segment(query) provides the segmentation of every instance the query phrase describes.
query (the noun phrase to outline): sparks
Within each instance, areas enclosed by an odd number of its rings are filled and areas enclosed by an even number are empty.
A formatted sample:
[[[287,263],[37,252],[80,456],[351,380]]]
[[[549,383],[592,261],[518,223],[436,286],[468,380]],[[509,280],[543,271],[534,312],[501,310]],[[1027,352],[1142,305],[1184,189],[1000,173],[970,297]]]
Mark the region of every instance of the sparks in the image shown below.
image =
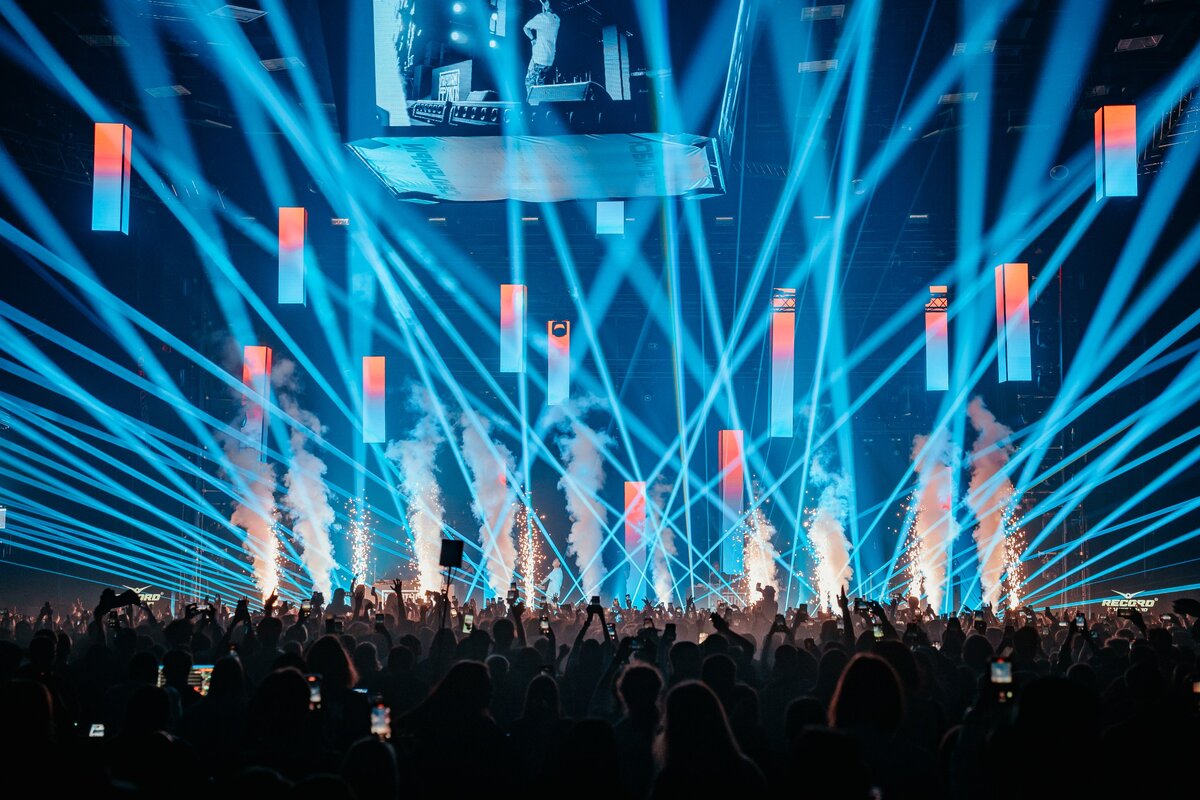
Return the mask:
[[[372,546],[371,516],[364,499],[361,505],[352,497],[347,504],[347,515],[349,519],[349,534],[351,549],[351,570],[356,584],[362,584],[367,583],[367,575]]]

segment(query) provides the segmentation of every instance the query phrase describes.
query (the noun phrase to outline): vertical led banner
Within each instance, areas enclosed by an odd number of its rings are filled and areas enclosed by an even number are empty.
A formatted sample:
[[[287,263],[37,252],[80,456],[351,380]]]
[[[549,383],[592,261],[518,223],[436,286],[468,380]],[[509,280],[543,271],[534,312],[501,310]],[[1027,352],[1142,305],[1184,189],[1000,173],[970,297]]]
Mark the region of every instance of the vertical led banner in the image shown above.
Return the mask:
[[[926,391],[946,391],[949,387],[948,348],[948,286],[929,286],[931,298],[925,305],[925,346],[926,368]]]
[[[525,285],[503,284],[501,288],[500,329],[500,371],[510,373],[522,373],[526,370],[524,353],[527,289]]]
[[[307,210],[302,207],[280,207],[278,218],[278,303],[283,304],[306,304],[305,272],[305,255],[307,220]]]
[[[775,437],[791,437],[793,433],[795,326],[795,288],[775,288],[772,297],[771,342],[772,364],[770,380],[770,436]]]
[[[648,582],[644,578],[646,559],[646,545],[644,537],[646,518],[646,493],[645,482],[628,482],[624,482],[625,514],[624,544],[629,567],[626,583],[626,590],[635,604],[640,603],[648,588]]]
[[[547,326],[547,406],[560,405],[568,400],[570,389],[570,321],[551,320]]]
[[[719,434],[718,451],[720,467],[720,493],[725,524],[719,551],[721,572],[730,575],[740,574],[743,570],[744,537],[742,533],[740,520],[743,512],[744,470],[743,465],[743,430],[720,430]]]
[[[266,461],[267,429],[267,411],[270,395],[272,352],[270,348],[265,346],[244,346],[243,383],[251,395],[244,400],[246,411],[246,421],[243,432],[248,438],[256,442],[259,448],[261,461]]]
[[[130,197],[130,175],[132,131],[128,126],[118,123],[95,123],[94,154],[92,231],[118,231],[127,235]]]
[[[1024,263],[999,264],[995,270],[997,349],[1000,382],[1032,380],[1030,319],[1028,302],[1029,288],[1028,265]]]
[[[1097,110],[1094,117],[1095,137],[1095,196],[1097,201],[1107,197],[1137,197],[1137,137],[1135,105],[1106,105]]]
[[[363,443],[382,443],[386,441],[386,359],[382,356],[364,356],[363,361]]]

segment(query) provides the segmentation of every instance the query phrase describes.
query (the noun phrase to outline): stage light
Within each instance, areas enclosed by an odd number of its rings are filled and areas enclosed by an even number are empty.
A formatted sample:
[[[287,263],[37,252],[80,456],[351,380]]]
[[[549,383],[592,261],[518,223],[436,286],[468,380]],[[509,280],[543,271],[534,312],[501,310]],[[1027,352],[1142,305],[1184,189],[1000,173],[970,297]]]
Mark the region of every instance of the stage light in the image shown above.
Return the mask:
[[[498,47],[498,42],[494,39],[490,39],[489,42],[489,48],[490,48],[494,49]]]
[[[4,506],[0,506],[0,530],[6,529],[6,518],[7,510]]]
[[[278,216],[278,303],[283,304],[306,304],[305,269],[305,253],[307,222],[307,210],[301,207],[280,207]]]
[[[625,510],[624,543],[629,567],[626,582],[626,590],[635,604],[639,603],[647,588],[646,581],[641,579],[645,571],[646,549],[644,538],[646,515],[646,483],[625,481],[624,486]]]
[[[949,389],[948,348],[948,286],[930,286],[931,299],[925,304],[925,328],[926,386],[927,391],[944,391]]]
[[[740,531],[744,492],[743,430],[720,430],[718,448],[722,510],[725,523],[720,546],[720,570],[728,575],[738,575],[743,571],[744,553],[744,537]]]
[[[272,355],[271,348],[264,346],[244,346],[243,383],[250,392],[250,397],[245,398],[246,420],[242,430],[247,437],[256,442],[260,452],[260,461],[266,461],[267,430],[267,410],[270,396]]]
[[[1137,150],[1136,105],[1105,105],[1096,111],[1094,117],[1095,143],[1095,196],[1097,201],[1107,197],[1137,197]]]
[[[793,433],[794,380],[796,296],[794,288],[775,288],[772,299],[771,339],[772,365],[770,380],[770,436],[775,437],[791,437]]]
[[[130,190],[131,147],[132,130],[122,123],[96,123],[94,135],[94,155],[92,231],[117,231],[128,235],[128,225]]]
[[[596,203],[596,229],[597,235],[624,235],[624,201],[601,201]]]
[[[451,41],[458,43],[465,41],[465,36],[461,32],[457,31],[452,31],[450,34]]]
[[[466,8],[462,2],[456,2],[452,4],[452,9],[453,13],[458,14],[462,14]]]
[[[547,405],[558,405],[567,401],[570,391],[570,322],[553,320],[547,324]]]
[[[999,382],[1032,380],[1031,351],[1028,299],[1029,290],[1028,265],[1023,263],[1000,264],[995,268],[996,320],[999,378]]]
[[[382,443],[386,441],[386,359],[382,356],[364,356],[363,361],[363,407],[362,426],[364,443]]]
[[[527,287],[523,285],[511,284],[502,284],[501,289],[500,330],[500,371],[507,373],[523,373],[525,369],[524,347],[525,335]]]

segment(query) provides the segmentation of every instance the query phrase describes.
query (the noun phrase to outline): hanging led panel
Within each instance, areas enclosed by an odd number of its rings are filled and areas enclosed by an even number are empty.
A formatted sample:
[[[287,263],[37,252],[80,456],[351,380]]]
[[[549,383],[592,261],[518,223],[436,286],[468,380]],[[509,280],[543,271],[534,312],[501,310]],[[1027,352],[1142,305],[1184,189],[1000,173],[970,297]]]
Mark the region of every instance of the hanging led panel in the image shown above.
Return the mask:
[[[741,518],[743,511],[744,472],[743,461],[743,430],[720,430],[719,434],[718,451],[720,470],[720,491],[724,521],[721,543],[719,550],[721,571],[729,576],[739,574],[743,571],[744,553],[744,537],[741,531]]]
[[[646,562],[646,553],[644,539],[646,516],[646,490],[644,482],[628,482],[624,482],[625,513],[624,544],[629,563],[626,591],[636,605],[640,603],[648,588],[647,583],[643,576]]]
[[[94,153],[92,231],[117,231],[128,235],[128,225],[130,193],[132,131],[128,126],[118,123],[95,123]]]
[[[500,371],[507,373],[523,373],[525,369],[525,334],[527,289],[526,285],[502,284],[501,289],[500,316]]]
[[[948,340],[948,286],[930,286],[930,299],[925,306],[925,338],[926,384],[927,391],[944,391],[949,389]]]
[[[549,321],[547,328],[547,404],[553,406],[566,402],[569,397],[570,387],[570,321]]]
[[[246,412],[246,421],[242,432],[259,447],[261,461],[266,461],[267,431],[267,411],[270,400],[272,353],[271,348],[264,346],[244,346],[243,382],[250,394],[244,401]]]
[[[283,207],[279,209],[278,230],[278,303],[283,304],[306,304],[305,270],[305,253],[307,222],[307,210],[301,207]]]
[[[772,299],[771,340],[772,362],[770,392],[770,436],[775,437],[792,437],[793,431],[795,332],[795,288],[775,288]]]
[[[999,264],[995,269],[996,318],[999,382],[1032,380],[1028,265],[1024,263]]]
[[[365,356],[363,362],[363,443],[381,443],[386,441],[386,358],[381,356]]]
[[[1097,110],[1094,116],[1095,140],[1095,195],[1097,201],[1107,197],[1136,197],[1138,193],[1137,182],[1137,144],[1136,105],[1106,105]]]

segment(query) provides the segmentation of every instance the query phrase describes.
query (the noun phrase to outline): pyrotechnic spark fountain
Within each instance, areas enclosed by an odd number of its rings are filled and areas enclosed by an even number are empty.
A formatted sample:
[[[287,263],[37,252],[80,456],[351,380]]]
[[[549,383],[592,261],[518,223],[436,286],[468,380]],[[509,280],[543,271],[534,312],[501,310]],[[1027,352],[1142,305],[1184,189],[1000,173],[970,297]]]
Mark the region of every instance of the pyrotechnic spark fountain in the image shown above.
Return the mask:
[[[522,502],[518,506],[515,518],[515,529],[518,543],[517,570],[520,576],[519,588],[529,608],[541,600],[537,591],[538,577],[543,571],[544,556],[539,546],[534,522],[531,515],[531,510]]]
[[[930,606],[938,613],[942,613],[945,594],[949,548],[958,531],[958,527],[952,513],[954,473],[951,465],[954,461],[947,440],[947,432],[943,429],[928,436],[914,436],[913,455],[916,471],[919,477],[917,507],[914,524],[914,540],[919,542],[919,552],[912,560],[921,578],[920,585]]]
[[[366,584],[372,549],[371,515],[365,498],[360,502],[352,497],[345,506],[348,519],[347,531],[351,549],[351,570],[355,584]]]
[[[670,568],[670,558],[677,554],[674,538],[674,532],[664,515],[665,499],[671,487],[666,480],[660,479],[650,491],[648,499],[648,509],[651,528],[654,533],[654,543],[651,556],[652,578],[656,602],[664,604],[674,599],[673,578]]]
[[[1004,583],[1009,610],[1015,610],[1021,607],[1021,593],[1024,580],[1024,574],[1022,558],[1026,545],[1024,532],[1015,526],[1011,513],[1005,520],[1004,560],[1005,564]]]
[[[751,513],[744,524],[745,543],[744,547],[745,579],[745,588],[743,592],[750,604],[760,598],[755,589],[755,585],[770,586],[779,589],[777,562],[779,554],[774,545],[775,528],[766,517],[761,503]]]

